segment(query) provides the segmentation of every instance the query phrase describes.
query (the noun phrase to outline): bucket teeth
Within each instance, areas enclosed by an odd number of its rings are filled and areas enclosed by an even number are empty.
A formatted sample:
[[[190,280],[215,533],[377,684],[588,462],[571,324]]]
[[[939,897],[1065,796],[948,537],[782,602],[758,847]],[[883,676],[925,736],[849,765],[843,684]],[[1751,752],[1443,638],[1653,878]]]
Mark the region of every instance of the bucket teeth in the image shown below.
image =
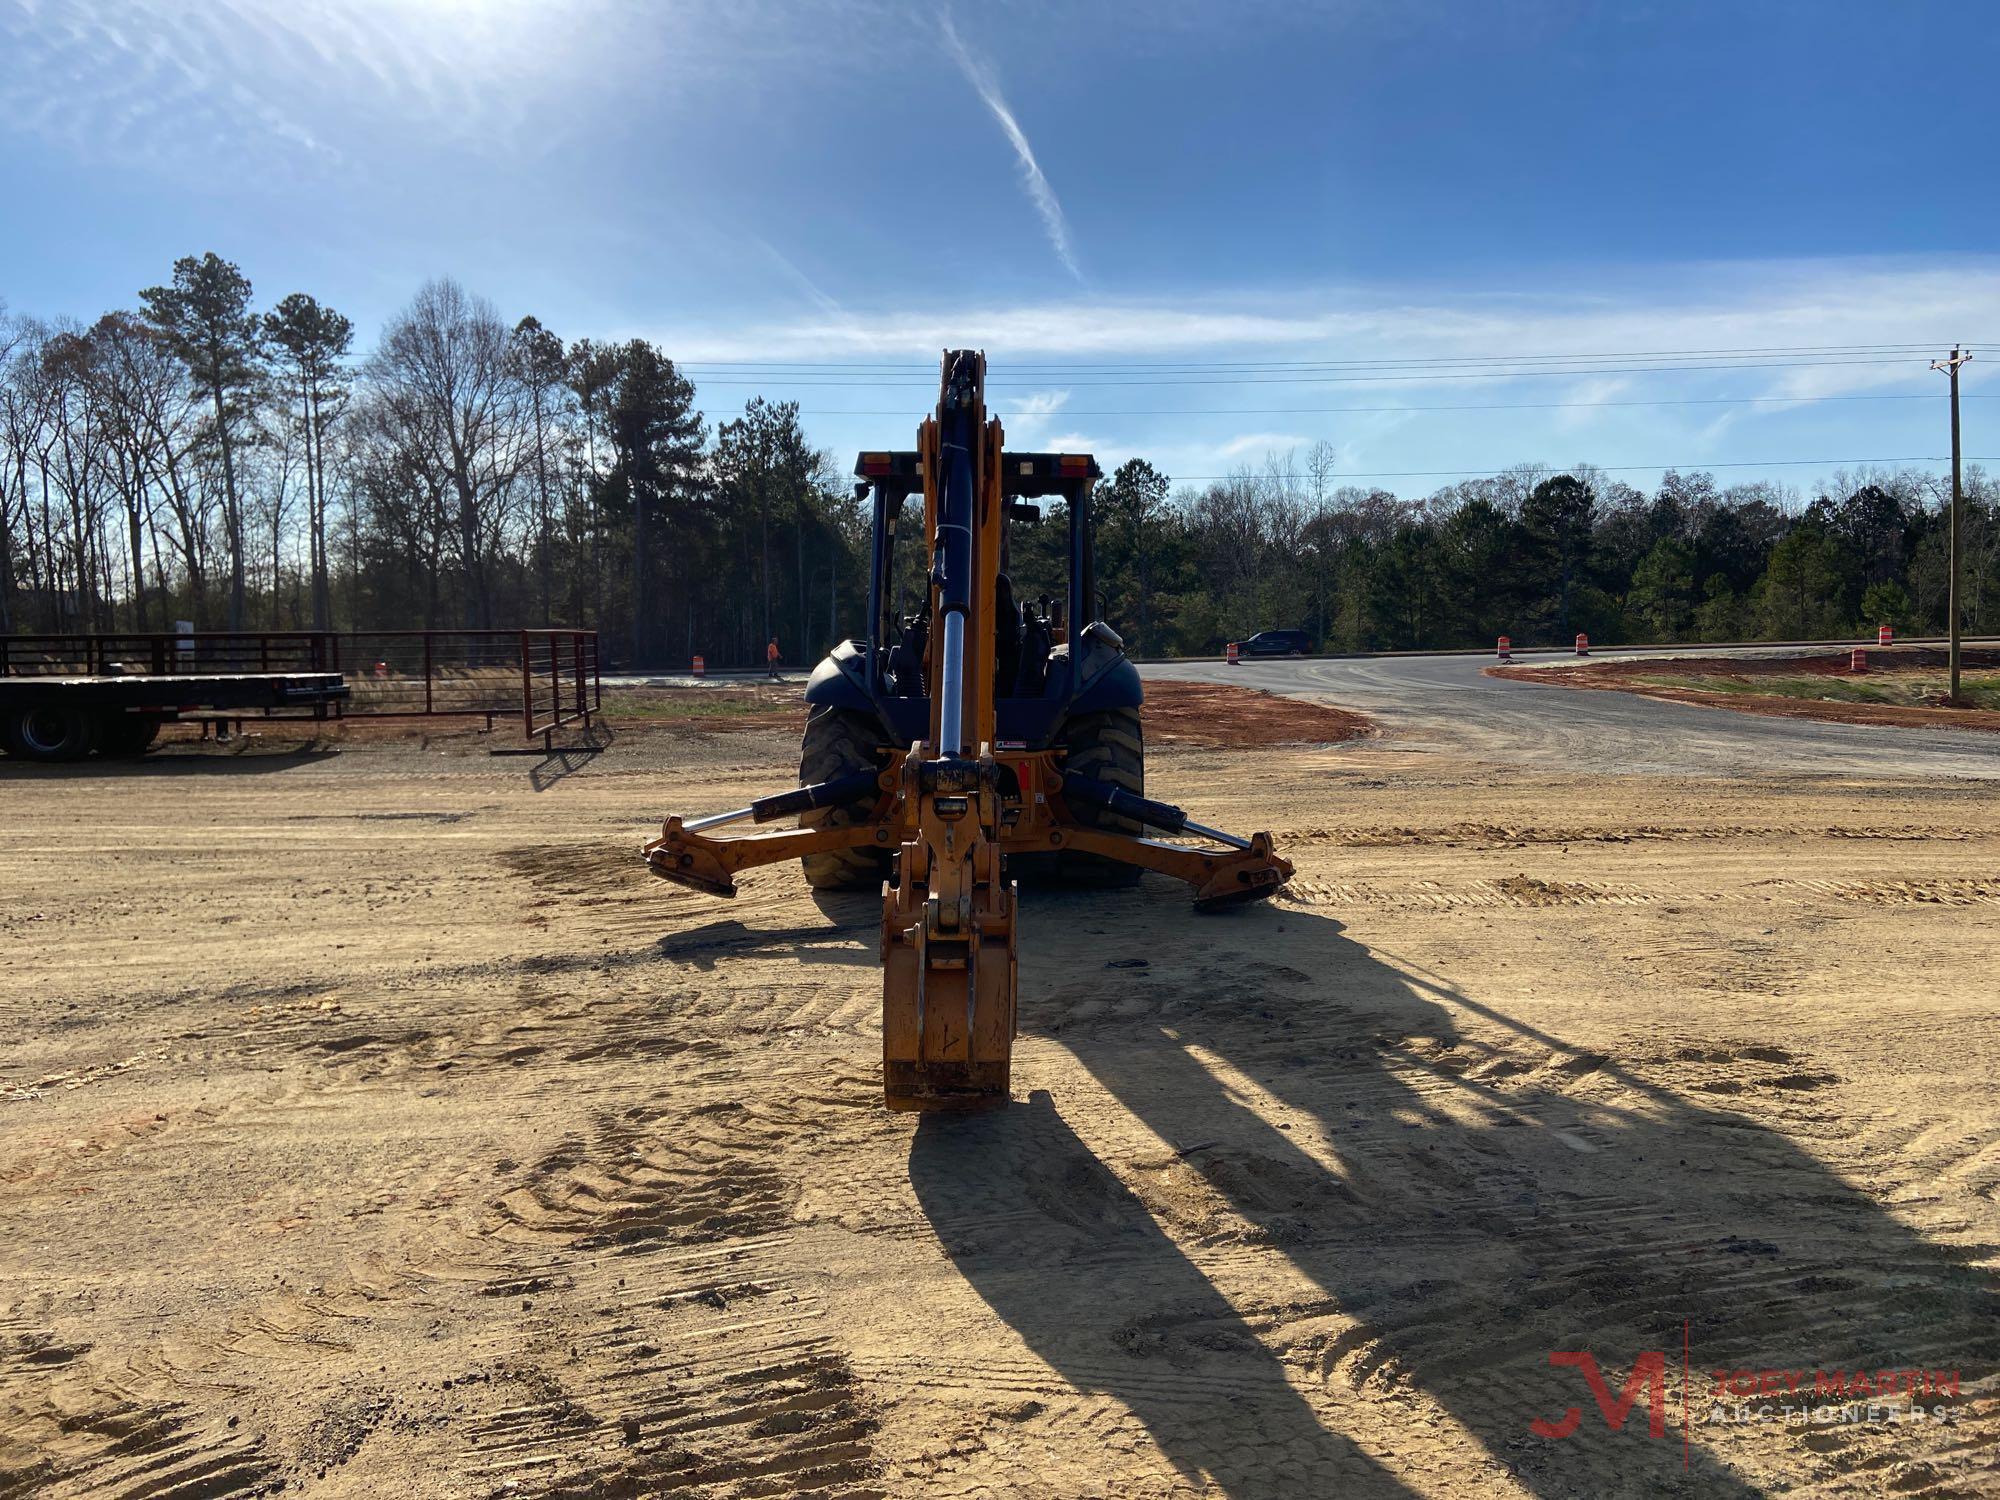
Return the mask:
[[[1003,1108],[1009,1103],[1008,1062],[956,1063],[929,1063],[887,1060],[885,1064],[885,1107],[896,1112],[975,1112]]]

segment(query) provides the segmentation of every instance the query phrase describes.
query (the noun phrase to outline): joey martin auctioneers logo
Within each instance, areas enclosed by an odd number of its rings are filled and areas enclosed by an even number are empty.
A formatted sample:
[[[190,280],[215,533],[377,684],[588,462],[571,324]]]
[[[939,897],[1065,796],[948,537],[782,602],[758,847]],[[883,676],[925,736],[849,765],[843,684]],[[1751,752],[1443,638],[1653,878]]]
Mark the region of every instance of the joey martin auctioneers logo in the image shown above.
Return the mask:
[[[1620,1432],[1643,1400],[1649,1437],[1666,1438],[1670,1423],[1679,1429],[1686,1463],[1693,1429],[1696,1425],[1780,1423],[1794,1427],[1860,1423],[1883,1425],[1956,1421],[1961,1371],[1920,1368],[1830,1369],[1815,1367],[1695,1370],[1692,1363],[1688,1326],[1684,1324],[1678,1409],[1670,1409],[1667,1394],[1668,1357],[1665,1350],[1643,1351],[1634,1361],[1620,1389],[1615,1394],[1595,1354],[1589,1351],[1552,1351],[1547,1358],[1551,1367],[1575,1369],[1609,1431]],[[1584,1408],[1570,1405],[1554,1420],[1536,1416],[1529,1425],[1534,1435],[1553,1440],[1571,1437],[1585,1422]],[[1695,1384],[1705,1380],[1713,1386],[1697,1409]]]

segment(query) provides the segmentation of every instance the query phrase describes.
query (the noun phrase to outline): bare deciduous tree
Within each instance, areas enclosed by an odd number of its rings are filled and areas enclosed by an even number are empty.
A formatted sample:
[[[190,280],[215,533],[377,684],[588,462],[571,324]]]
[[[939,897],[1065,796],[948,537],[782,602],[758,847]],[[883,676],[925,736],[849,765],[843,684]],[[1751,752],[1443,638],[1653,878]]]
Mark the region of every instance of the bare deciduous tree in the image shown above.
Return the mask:
[[[509,332],[489,302],[466,293],[454,280],[440,279],[424,284],[411,304],[388,325],[367,373],[386,399],[410,413],[404,430],[434,447],[427,457],[448,475],[454,502],[457,558],[464,585],[463,624],[490,628],[495,618],[486,561],[529,444],[530,426],[523,390],[514,373]]]

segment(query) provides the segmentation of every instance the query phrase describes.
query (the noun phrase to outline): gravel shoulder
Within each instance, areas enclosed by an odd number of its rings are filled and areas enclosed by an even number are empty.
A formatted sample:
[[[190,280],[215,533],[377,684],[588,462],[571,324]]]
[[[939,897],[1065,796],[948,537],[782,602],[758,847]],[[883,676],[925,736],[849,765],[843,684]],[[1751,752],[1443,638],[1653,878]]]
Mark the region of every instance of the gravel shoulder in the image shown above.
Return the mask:
[[[1610,689],[1678,703],[1798,720],[1830,723],[2000,732],[2000,708],[1947,705],[1946,653],[1934,648],[1866,648],[1863,672],[1853,672],[1850,652],[1789,652],[1754,656],[1708,655],[1692,649],[1687,655],[1652,654],[1586,664],[1524,664],[1486,668],[1487,676],[1584,689]],[[2000,651],[1967,650],[1961,659],[1969,694],[1977,682],[1980,702],[1988,698]],[[1893,693],[1912,701],[1854,701],[1865,688],[1870,699],[1881,700]]]

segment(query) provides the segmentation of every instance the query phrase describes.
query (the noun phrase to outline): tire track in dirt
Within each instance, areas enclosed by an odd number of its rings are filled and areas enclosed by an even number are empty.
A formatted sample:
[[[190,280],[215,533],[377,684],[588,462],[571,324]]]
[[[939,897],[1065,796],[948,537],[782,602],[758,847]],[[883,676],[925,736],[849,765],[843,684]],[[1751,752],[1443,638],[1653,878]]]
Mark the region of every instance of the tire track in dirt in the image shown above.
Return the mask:
[[[0,1307],[0,1500],[24,1500],[60,1493],[114,1496],[121,1500],[213,1500],[264,1493],[278,1472],[256,1435],[233,1431],[234,1423],[199,1414],[181,1403],[151,1401],[103,1382],[82,1371],[91,1347],[64,1344],[19,1306]]]
[[[711,1096],[688,1109],[602,1117],[527,1169],[471,1234],[435,1233],[358,1282],[314,1288],[311,1297],[273,1292],[193,1339],[236,1360],[322,1345],[347,1351],[384,1310],[421,1305],[460,1287],[491,1303],[490,1329],[463,1347],[471,1366],[441,1384],[460,1403],[445,1417],[417,1401],[417,1422],[455,1421],[453,1446],[467,1480],[517,1493],[581,1496],[666,1489],[698,1495],[876,1495],[868,1440],[876,1421],[837,1343],[823,1332],[820,1298],[788,1268],[788,1218],[796,1184],[769,1167],[802,1132],[820,1133],[826,1100],[805,1096],[795,1105],[740,1107],[703,1074],[718,1049],[689,1047],[684,1087]],[[0,1444],[0,1494],[237,1495],[300,1471],[298,1450],[282,1460],[193,1405],[144,1399],[136,1391],[170,1389],[187,1374],[166,1366],[130,1370],[85,1359],[75,1379],[52,1391],[48,1370],[91,1351],[60,1349],[45,1330],[0,1321],[9,1356],[0,1371],[25,1366],[18,1386],[0,1377],[6,1432],[23,1435],[18,1456]],[[345,1463],[394,1404],[385,1396],[359,1414],[325,1411],[302,1440],[308,1473]],[[873,1104],[862,1095],[836,1101],[851,1113]],[[521,1317],[499,1313],[519,1297]]]
[[[820,1125],[810,1102],[764,1097],[753,1104],[720,1097],[690,1110],[599,1122],[584,1139],[550,1154],[493,1207],[481,1236],[512,1262],[481,1291],[538,1310],[531,1341],[567,1356],[540,1361],[545,1378],[497,1377],[490,1388],[506,1401],[473,1415],[461,1464],[469,1480],[518,1483],[525,1492],[561,1496],[660,1491],[694,1494],[864,1496],[878,1494],[871,1440],[878,1422],[842,1349],[822,1328],[822,1300],[787,1261],[797,1182],[774,1164]],[[519,1363],[518,1331],[495,1341],[495,1359]]]
[[[1680,888],[1654,891],[1637,886],[1591,881],[1547,881],[1522,874],[1495,880],[1475,880],[1454,885],[1432,880],[1413,880],[1393,888],[1366,883],[1328,881],[1310,877],[1296,877],[1274,898],[1279,904],[1306,907],[1364,906],[1391,910],[1530,909],[1558,906],[1642,906],[1659,902],[1705,899]],[[1719,894],[1704,898],[1723,899]]]
[[[252,1135],[261,1125],[285,1128],[320,1100],[395,1090],[438,1070],[518,1065],[545,1050],[519,1039],[545,1028],[562,1036],[555,1054],[572,1067],[555,1104],[617,1090],[631,1060],[715,1062],[716,1045],[680,1034],[656,1010],[603,1027],[589,1005],[570,1004],[565,1025],[546,1027],[480,986],[434,994],[434,974],[411,998],[416,1014],[455,1014],[448,1033],[350,1014],[295,981],[279,986],[285,1002],[249,1005],[243,1025],[187,1035],[173,1061],[228,1066],[228,1077],[248,1082],[195,1110],[114,1125],[99,1139],[69,1142],[57,1157],[31,1141],[21,1159],[41,1187],[67,1163],[92,1159],[186,1125]],[[605,1183],[566,1177],[560,1190],[541,1200],[536,1191],[557,1182],[562,1158],[550,1158],[532,1185],[500,1200],[494,1218],[534,1245],[556,1235],[566,1256],[643,1253],[652,1243],[752,1234],[782,1206],[770,1179],[747,1195],[740,1161],[678,1149],[628,1180],[623,1160],[613,1163]],[[232,1494],[294,1469],[291,1464],[230,1465],[188,1405],[123,1395],[126,1373],[95,1360],[62,1405],[51,1404],[45,1378],[9,1404],[12,1431],[76,1431],[60,1467],[48,1467],[48,1445],[19,1471],[32,1494],[64,1482],[93,1495],[126,1484],[128,1448],[156,1464],[171,1494],[182,1479],[212,1481],[215,1494]],[[729,1386],[732,1423],[784,1441],[806,1488],[842,1493],[865,1468],[844,1450],[867,1425],[858,1415],[841,1431],[841,1413],[859,1410],[824,1339],[785,1332],[754,1345],[718,1326],[700,1332],[716,1350],[740,1352],[694,1378]],[[268,1297],[207,1332],[201,1343],[243,1352],[322,1338],[344,1318],[371,1316],[368,1304],[405,1302],[487,1266],[498,1295],[535,1281],[535,1267],[493,1270],[495,1249],[516,1250],[499,1233],[471,1244],[434,1239],[379,1275],[359,1298],[347,1287],[327,1287],[309,1300]],[[619,1447],[605,1474],[645,1468],[683,1485],[715,1485],[746,1465],[702,1433],[717,1422],[708,1402],[641,1410],[667,1447],[651,1457]],[[448,1163],[378,1172],[371,1195],[352,1212],[380,1212],[394,1203],[448,1203],[467,1185],[463,1165]],[[739,1267],[729,1278],[666,1286],[659,1305],[699,1314],[725,1297],[738,1301],[757,1283]],[[467,976],[513,972],[530,1000],[546,965],[460,965]],[[175,1387],[173,1370],[133,1371],[134,1387],[157,1392]],[[27,1357],[39,1368],[50,1363],[45,1330]],[[781,1464],[769,1464],[761,1492],[778,1493]],[[797,1014],[756,1019],[754,1002],[738,996],[761,1027]],[[736,1223],[715,1206],[742,1199]],[[257,1444],[231,1439],[227,1451],[254,1453]],[[605,1134],[603,1145],[637,1139],[628,1132]],[[636,1366],[621,1377],[644,1380],[650,1370]],[[328,1440],[334,1463],[351,1452]],[[597,1340],[615,1354],[618,1339]]]
[[[1432,828],[1403,825],[1360,825],[1350,828],[1315,826],[1285,829],[1273,834],[1280,846],[1324,844],[1359,848],[1441,847],[1504,848],[1540,845],[1769,841],[1795,842],[1822,838],[1861,842],[1966,842],[1979,836],[1957,826],[1911,824],[1870,826],[1844,825],[1821,828],[1717,822],[1713,824],[1564,825],[1539,823],[1529,824],[1459,823]]]
[[[1831,898],[1857,904],[1892,907],[1918,905],[1967,906],[2000,905],[2000,879],[1969,877],[1940,877],[1920,879],[1848,881],[1816,879],[1784,879],[1759,882],[1763,888]]]

